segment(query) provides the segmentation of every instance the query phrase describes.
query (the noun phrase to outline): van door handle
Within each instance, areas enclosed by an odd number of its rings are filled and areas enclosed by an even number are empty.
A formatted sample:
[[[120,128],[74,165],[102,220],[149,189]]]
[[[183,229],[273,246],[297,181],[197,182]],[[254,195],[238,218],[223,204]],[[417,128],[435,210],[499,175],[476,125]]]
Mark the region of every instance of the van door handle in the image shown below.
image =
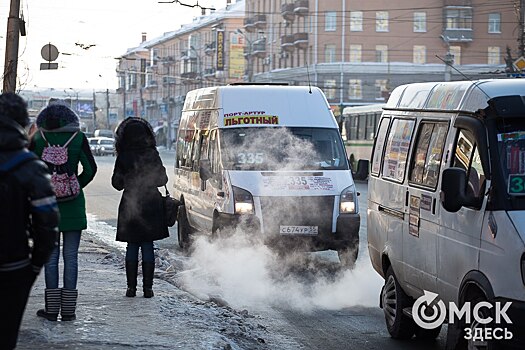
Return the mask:
[[[225,193],[222,191],[216,193],[217,197],[221,197],[224,198],[225,197]]]
[[[408,207],[409,203],[409,192],[407,189],[406,193],[405,206]]]

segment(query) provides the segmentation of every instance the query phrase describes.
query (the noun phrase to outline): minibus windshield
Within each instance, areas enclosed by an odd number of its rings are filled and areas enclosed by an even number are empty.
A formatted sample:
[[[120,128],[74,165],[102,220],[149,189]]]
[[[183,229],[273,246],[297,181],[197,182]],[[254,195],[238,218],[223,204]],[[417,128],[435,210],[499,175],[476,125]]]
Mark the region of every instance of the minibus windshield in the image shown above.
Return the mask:
[[[498,142],[498,149],[500,161],[508,194],[516,196],[525,196],[525,122],[520,118],[508,118],[502,119],[498,122],[497,138]]]
[[[340,135],[338,129],[296,127],[284,128],[255,127],[253,128],[241,128],[221,129],[220,134],[222,153],[222,159],[225,169],[236,170],[349,170]]]

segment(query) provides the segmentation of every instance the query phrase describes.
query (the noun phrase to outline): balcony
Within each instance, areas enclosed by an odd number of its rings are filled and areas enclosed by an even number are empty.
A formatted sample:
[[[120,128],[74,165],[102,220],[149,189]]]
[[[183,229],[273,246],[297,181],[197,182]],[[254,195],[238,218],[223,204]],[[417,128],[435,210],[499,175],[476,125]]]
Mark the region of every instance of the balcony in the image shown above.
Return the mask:
[[[174,77],[162,77],[162,82],[164,86],[169,85],[177,84],[176,83],[176,78]]]
[[[294,3],[294,13],[298,16],[304,16],[308,15],[309,11],[309,4],[308,0],[296,0]]]
[[[264,14],[254,15],[254,23],[256,28],[258,29],[262,29],[266,28],[267,21],[266,20],[266,15]]]
[[[204,49],[204,53],[208,56],[213,56],[216,50],[216,43],[215,41],[211,43],[205,45]]]
[[[244,29],[248,32],[254,32],[256,28],[255,25],[255,21],[253,17],[249,17],[251,18],[245,18],[244,21]]]
[[[252,54],[259,58],[263,58],[266,57],[266,38],[262,38],[253,42],[252,47]]]
[[[293,45],[299,49],[304,49],[308,48],[309,41],[308,40],[308,33],[304,32],[300,33],[294,33],[293,36]]]
[[[145,85],[145,89],[156,89],[158,87],[157,82],[158,81],[152,80],[146,83],[148,84]]]
[[[281,5],[281,14],[286,21],[288,21],[293,22],[295,18],[294,9],[295,7],[293,3],[286,3]]]
[[[215,79],[215,75],[216,71],[215,68],[208,68],[204,70],[203,74],[204,78],[208,79],[209,80]]]
[[[446,42],[450,43],[471,42],[473,41],[473,30],[469,29],[444,29],[442,35],[443,40]]]
[[[196,71],[189,71],[181,73],[181,77],[185,79],[193,79],[197,78],[198,74]]]
[[[294,49],[294,35],[284,35],[282,36],[281,37],[281,48],[286,51],[293,51]]]

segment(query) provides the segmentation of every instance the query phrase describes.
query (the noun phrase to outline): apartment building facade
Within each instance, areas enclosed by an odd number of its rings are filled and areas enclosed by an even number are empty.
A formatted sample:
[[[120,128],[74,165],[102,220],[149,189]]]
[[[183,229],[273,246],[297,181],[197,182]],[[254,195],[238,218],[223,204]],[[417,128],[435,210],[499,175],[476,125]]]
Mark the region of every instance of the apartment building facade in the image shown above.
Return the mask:
[[[509,46],[512,58],[519,58],[518,45],[519,20],[515,10],[520,1],[512,0],[424,0],[416,2],[409,0],[386,1],[382,0],[371,0],[363,2],[344,0],[246,0],[246,15],[243,28],[251,45],[246,52],[250,55],[254,81],[286,81],[297,85],[314,84],[323,88],[330,102],[334,107],[376,103],[386,99],[393,88],[404,83],[428,81],[457,80],[498,77],[505,77],[505,57]],[[447,67],[444,61],[453,62],[453,68]]]
[[[126,117],[134,116],[144,118],[150,121],[156,131],[160,130],[165,135],[159,140],[171,146],[166,140],[173,140],[180,116],[186,93],[195,88],[227,84],[242,81],[245,69],[244,48],[244,37],[235,30],[242,28],[245,12],[243,0],[232,3],[228,0],[225,8],[195,18],[192,23],[186,24],[180,28],[148,41],[144,32],[139,46],[130,49],[120,57],[117,69],[119,84],[117,91],[122,104],[119,114]]]

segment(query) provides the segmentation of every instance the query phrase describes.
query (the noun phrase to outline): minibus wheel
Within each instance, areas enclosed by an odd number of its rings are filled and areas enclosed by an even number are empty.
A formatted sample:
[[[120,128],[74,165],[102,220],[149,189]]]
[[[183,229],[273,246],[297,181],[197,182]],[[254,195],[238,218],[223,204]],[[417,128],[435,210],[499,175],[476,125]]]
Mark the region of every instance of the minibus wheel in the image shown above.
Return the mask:
[[[185,205],[180,205],[178,209],[177,216],[177,231],[179,246],[181,249],[185,250],[189,247],[190,243],[190,226],[188,221],[186,212]]]
[[[385,284],[382,290],[381,297],[385,319],[388,331],[392,338],[399,339],[410,339],[414,334],[416,325],[414,321],[408,316],[403,313],[403,309],[412,305],[412,301],[405,293],[400,286],[391,266],[390,266],[387,271],[385,278]]]

